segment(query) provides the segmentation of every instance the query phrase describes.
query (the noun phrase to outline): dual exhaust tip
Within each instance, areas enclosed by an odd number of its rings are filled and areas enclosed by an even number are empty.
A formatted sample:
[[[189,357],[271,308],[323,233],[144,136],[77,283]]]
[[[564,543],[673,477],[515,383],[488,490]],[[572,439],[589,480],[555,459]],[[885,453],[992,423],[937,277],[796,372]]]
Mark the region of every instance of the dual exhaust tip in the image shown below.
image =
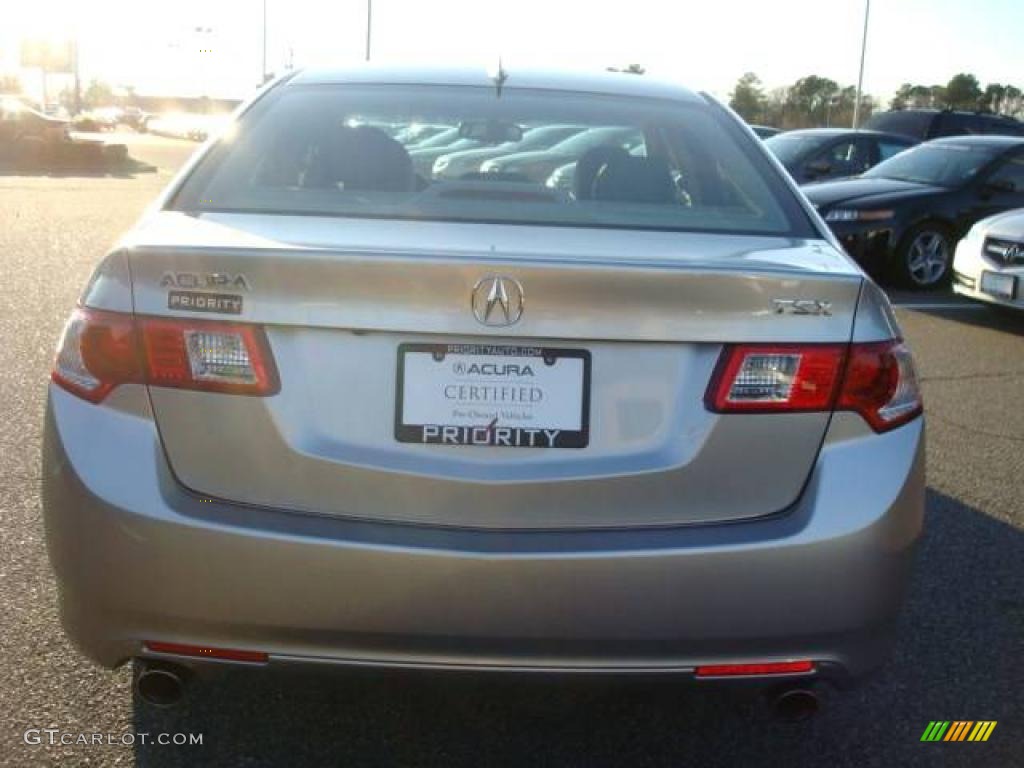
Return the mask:
[[[138,660],[134,683],[135,690],[139,698],[147,704],[160,708],[169,708],[178,704],[183,700],[191,673],[187,668],[173,663],[145,660]]]
[[[769,709],[772,716],[778,720],[791,723],[803,722],[812,719],[821,709],[821,699],[816,691],[808,687],[787,687],[771,695],[769,699]]]
[[[170,708],[180,703],[184,698],[191,674],[189,669],[177,664],[161,661],[139,660],[134,682],[136,693],[141,700],[157,708]],[[817,693],[810,687],[786,687],[769,695],[769,710],[772,716],[781,721],[794,723],[807,721],[815,716],[821,709],[821,701]]]

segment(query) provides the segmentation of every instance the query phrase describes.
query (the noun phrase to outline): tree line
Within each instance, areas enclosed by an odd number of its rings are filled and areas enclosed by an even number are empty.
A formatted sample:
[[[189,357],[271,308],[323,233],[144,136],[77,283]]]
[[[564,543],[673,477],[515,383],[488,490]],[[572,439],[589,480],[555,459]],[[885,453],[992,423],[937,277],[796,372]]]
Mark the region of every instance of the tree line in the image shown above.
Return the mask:
[[[851,85],[842,85],[833,80],[815,75],[809,75],[788,86],[767,90],[758,76],[750,71],[739,78],[730,96],[730,106],[749,123],[770,125],[786,130],[811,127],[851,126],[857,89]],[[1024,116],[1024,95],[1016,86],[991,83],[982,88],[976,76],[968,73],[956,74],[946,85],[927,86],[905,83],[898,90],[889,105],[889,109],[932,108],[991,112],[1018,117]],[[881,106],[874,97],[862,93],[859,118],[862,122]]]
[[[799,128],[829,126],[851,126],[856,98],[856,87],[842,85],[831,79],[814,75],[805,76],[788,86],[767,90],[758,76],[751,71],[739,78],[731,95],[730,104],[734,110],[750,123],[770,125],[787,130]],[[870,95],[861,94],[861,120],[866,119],[876,107],[876,102]]]
[[[891,102],[891,109],[922,108],[937,108],[989,112],[1018,117],[1024,116],[1024,92],[1019,88],[1010,84],[989,83],[983,89],[974,74],[963,73],[955,75],[946,85],[925,85],[906,83],[900,86]]]

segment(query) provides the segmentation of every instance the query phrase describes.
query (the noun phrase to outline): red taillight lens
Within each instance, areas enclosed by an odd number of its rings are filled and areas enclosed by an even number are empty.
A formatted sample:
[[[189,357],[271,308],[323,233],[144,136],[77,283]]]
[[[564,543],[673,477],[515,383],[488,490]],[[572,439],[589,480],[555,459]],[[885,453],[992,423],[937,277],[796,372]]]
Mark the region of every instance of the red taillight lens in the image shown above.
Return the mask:
[[[92,402],[100,402],[117,384],[142,381],[143,376],[136,330],[132,317],[124,314],[79,308],[74,311],[65,326],[58,348],[52,379],[70,392]]]
[[[875,431],[883,432],[910,421],[922,412],[923,403],[912,358],[908,348],[899,340],[879,343],[852,345],[837,409],[856,411],[864,417]]]
[[[922,412],[922,402],[910,352],[902,342],[893,340],[879,343],[842,345],[732,345],[725,348],[705,396],[706,407],[713,412],[794,412],[848,410],[860,413],[875,431],[882,432],[907,422]]]
[[[263,329],[252,325],[180,319],[138,318],[119,313],[79,308],[72,315],[63,332],[52,379],[65,389],[92,402],[101,402],[118,384],[133,383],[261,396],[274,394],[280,389],[276,369]]]
[[[846,345],[737,345],[726,347],[705,398],[706,406],[714,412],[732,412],[817,411],[831,409],[846,352]]]

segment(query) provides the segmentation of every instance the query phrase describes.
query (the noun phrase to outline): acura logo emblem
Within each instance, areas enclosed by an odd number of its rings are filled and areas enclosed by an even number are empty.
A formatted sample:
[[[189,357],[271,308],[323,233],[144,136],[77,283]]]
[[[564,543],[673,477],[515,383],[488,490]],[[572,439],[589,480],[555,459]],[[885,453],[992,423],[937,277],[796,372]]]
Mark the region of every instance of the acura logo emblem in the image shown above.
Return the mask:
[[[1008,264],[1020,260],[1024,260],[1024,246],[1017,244],[1013,244],[1006,249],[1004,253],[1004,259]]]
[[[489,276],[480,280],[474,287],[472,294],[472,310],[476,319],[484,325],[501,327],[515,324],[522,317],[524,296],[521,284],[513,278],[501,276]]]

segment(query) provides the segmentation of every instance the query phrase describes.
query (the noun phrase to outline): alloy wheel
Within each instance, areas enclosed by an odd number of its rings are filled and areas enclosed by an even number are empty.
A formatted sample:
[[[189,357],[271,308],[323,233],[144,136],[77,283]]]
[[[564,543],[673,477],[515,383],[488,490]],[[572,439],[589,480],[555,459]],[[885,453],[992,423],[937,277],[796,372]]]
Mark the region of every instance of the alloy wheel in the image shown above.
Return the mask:
[[[947,272],[950,261],[950,245],[945,236],[939,232],[931,230],[924,230],[918,234],[911,243],[907,252],[907,272],[914,283],[919,286],[932,286],[939,282]]]

